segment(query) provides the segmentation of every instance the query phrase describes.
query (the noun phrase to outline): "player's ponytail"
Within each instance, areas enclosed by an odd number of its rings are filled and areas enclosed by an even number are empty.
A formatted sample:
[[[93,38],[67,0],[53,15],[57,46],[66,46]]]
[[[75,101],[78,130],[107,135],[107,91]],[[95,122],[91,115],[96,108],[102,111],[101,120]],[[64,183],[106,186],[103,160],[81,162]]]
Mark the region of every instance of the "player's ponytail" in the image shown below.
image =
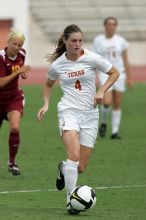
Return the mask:
[[[49,54],[47,57],[48,61],[50,61],[52,63],[54,61],[63,54],[66,50],[66,46],[63,40],[63,39],[67,40],[72,33],[77,32],[78,34],[78,32],[82,33],[81,29],[76,25],[74,24],[67,26],[64,30],[63,34],[61,36],[58,40],[56,44],[56,48],[53,54]]]
[[[25,36],[24,35],[20,30],[16,29],[12,29],[8,36],[8,41],[9,41],[13,39],[18,37],[19,38],[24,42],[25,40]]]
[[[56,48],[53,54],[48,54],[47,56],[47,60],[51,62],[51,63],[57,59],[59,57],[66,51],[66,47],[64,42],[63,41],[63,34],[59,39],[57,43],[56,44]]]

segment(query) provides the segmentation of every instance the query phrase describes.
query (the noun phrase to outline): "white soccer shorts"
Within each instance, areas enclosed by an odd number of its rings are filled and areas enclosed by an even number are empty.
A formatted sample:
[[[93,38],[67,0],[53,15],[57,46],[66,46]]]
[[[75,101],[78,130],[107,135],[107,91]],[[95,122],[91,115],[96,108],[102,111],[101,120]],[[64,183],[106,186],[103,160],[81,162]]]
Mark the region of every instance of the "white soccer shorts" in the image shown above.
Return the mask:
[[[99,112],[98,108],[95,109],[87,111],[84,111],[72,109],[67,109],[62,111],[58,113],[59,125],[60,135],[62,136],[63,131],[66,130],[77,130],[75,131],[79,132],[79,138],[80,144],[84,146],[93,148],[97,137],[98,130]]]

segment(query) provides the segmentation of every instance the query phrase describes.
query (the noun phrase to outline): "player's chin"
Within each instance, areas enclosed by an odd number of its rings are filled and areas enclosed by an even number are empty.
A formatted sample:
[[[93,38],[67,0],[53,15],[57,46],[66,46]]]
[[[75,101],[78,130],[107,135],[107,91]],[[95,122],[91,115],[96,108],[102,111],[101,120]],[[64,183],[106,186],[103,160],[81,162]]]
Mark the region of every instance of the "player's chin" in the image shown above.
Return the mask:
[[[74,50],[74,54],[75,52],[77,54],[81,52],[81,48],[75,48]]]
[[[12,50],[11,52],[13,56],[16,56],[18,54],[19,50]]]

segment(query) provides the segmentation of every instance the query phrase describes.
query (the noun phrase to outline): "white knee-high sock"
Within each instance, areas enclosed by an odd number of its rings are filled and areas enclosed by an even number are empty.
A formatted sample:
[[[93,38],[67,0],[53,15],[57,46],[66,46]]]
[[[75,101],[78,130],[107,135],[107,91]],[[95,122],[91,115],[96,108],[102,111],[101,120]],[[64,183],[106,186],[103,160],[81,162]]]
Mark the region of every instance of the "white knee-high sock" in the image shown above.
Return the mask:
[[[80,162],[76,162],[68,159],[67,160],[64,164],[63,171],[65,182],[65,186],[67,193],[67,204],[70,200],[70,194],[76,186],[78,175],[78,168],[77,170],[79,163]]]
[[[112,113],[112,134],[117,133],[119,132],[119,128],[120,124],[122,111],[120,110],[113,110]]]
[[[108,106],[101,106],[101,123],[103,124],[107,124],[108,115],[110,110],[110,107]]]

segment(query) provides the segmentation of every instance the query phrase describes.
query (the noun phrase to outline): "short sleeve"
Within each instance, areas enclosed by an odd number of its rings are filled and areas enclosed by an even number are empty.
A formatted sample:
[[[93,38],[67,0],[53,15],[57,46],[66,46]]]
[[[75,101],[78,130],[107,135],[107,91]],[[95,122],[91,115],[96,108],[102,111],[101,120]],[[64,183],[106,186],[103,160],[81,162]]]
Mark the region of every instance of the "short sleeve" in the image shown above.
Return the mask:
[[[5,68],[5,64],[2,57],[0,55],[0,77],[4,77],[6,75],[5,72],[6,71]]]
[[[21,54],[23,61],[24,62],[25,62],[26,54],[26,53],[25,49],[21,48],[19,51],[20,55]]]
[[[58,76],[57,72],[52,64],[49,69],[47,74],[47,78],[51,80],[57,80]]]
[[[112,65],[108,60],[101,56],[100,56],[98,61],[99,63],[99,67],[100,71],[104,72],[105,73],[106,73],[110,71],[112,67]]]
[[[107,59],[100,55],[96,54],[95,53],[93,61],[94,63],[93,62],[94,68],[95,68],[100,71],[105,73],[109,72],[112,67],[112,65]]]

